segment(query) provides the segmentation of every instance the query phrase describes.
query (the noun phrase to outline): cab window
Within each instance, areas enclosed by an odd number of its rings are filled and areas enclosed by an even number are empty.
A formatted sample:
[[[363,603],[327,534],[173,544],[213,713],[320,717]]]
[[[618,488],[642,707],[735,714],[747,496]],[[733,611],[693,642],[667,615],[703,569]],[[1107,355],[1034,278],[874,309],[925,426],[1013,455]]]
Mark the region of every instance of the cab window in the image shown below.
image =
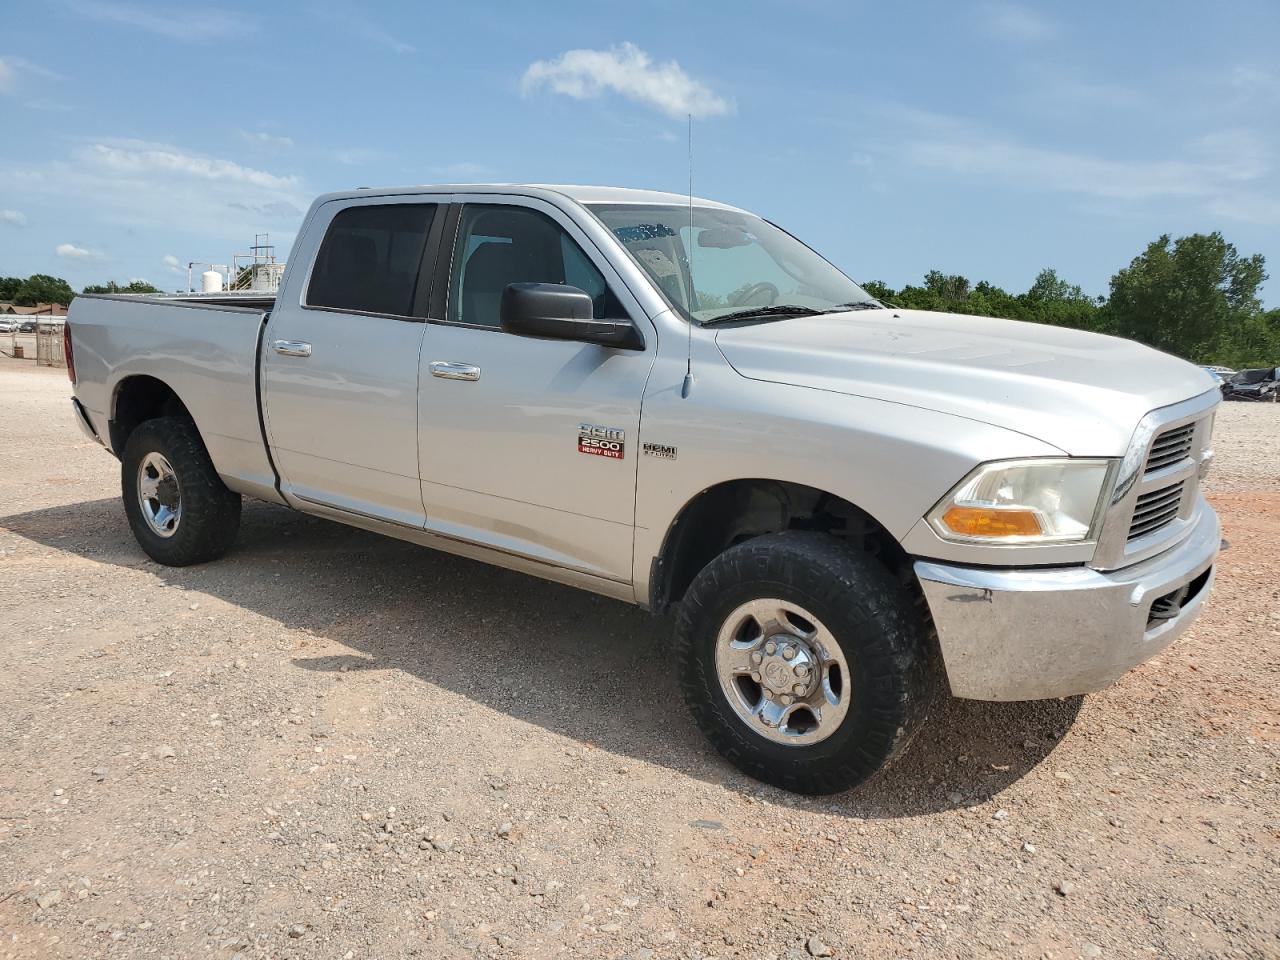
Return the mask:
[[[584,290],[592,299],[595,319],[621,319],[627,316],[599,270],[575,242],[560,226],[544,214],[520,206],[468,204],[461,210],[449,286],[448,320],[458,323],[491,327],[500,326],[500,302],[506,285],[519,282],[567,284]]]
[[[317,255],[307,294],[307,306],[402,316],[414,316],[413,304],[428,234],[437,206],[433,204],[376,204],[354,206],[340,212],[334,217]]]

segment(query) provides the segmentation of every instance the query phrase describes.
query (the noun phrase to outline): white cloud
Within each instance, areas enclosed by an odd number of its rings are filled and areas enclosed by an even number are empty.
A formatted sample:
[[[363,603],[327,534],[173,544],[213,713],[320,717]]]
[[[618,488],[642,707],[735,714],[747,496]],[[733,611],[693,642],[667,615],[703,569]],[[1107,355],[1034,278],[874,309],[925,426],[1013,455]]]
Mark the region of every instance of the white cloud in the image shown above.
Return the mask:
[[[693,116],[704,117],[730,113],[734,107],[732,101],[721,96],[702,83],[690,77],[677,62],[655,63],[647,53],[632,43],[625,43],[607,50],[578,49],[567,51],[556,59],[536,61],[527,68],[520,82],[526,95],[544,86],[557,93],[581,100],[597,98],[608,90],[657,109],[673,117]]]
[[[1006,39],[1022,42],[1032,42],[1046,39],[1057,32],[1056,25],[1037,11],[1029,7],[1013,3],[989,3],[984,5],[983,12],[986,27],[991,32]]]
[[[61,75],[41,65],[18,56],[7,54],[0,58],[0,96],[13,95],[34,91],[40,93],[50,86],[50,81],[62,81]],[[32,109],[69,109],[45,98],[39,97],[35,99],[25,99],[22,106]]]
[[[919,167],[959,177],[989,180],[1004,185],[1083,195],[1110,201],[1136,202],[1174,198],[1185,198],[1218,215],[1256,222],[1275,222],[1280,211],[1275,203],[1254,206],[1251,214],[1245,198],[1263,192],[1272,166],[1268,145],[1251,131],[1238,129],[1218,131],[1186,142],[1179,152],[1167,152],[1154,158],[1119,159],[1085,151],[1032,144],[958,118],[900,109],[895,118],[906,125],[884,145],[886,153]]]
[[[1245,102],[1261,102],[1280,100],[1280,73],[1250,66],[1239,65],[1234,67],[1228,79],[1229,85],[1235,90],[1238,97]]]
[[[164,146],[129,141],[116,145],[96,143],[88,150],[91,163],[123,173],[135,174],[156,173],[171,173],[214,181],[222,180],[272,189],[288,189],[297,185],[297,179],[291,176],[278,176],[262,170],[246,167],[229,160],[207,157]]]
[[[183,265],[175,255],[167,254],[162,257],[162,263],[166,271],[175,275],[185,275],[185,269]]]
[[[176,41],[197,42],[221,39],[250,32],[256,29],[256,22],[244,14],[231,15],[211,8],[207,5],[197,7],[184,4],[171,4],[162,8],[109,0],[69,0],[68,5],[75,13],[86,19],[130,27]]]
[[[101,258],[101,254],[97,252],[69,243],[61,243],[55,249],[55,254],[59,257],[81,260]]]
[[[261,204],[251,204],[239,202],[230,202],[228,206],[235,209],[254,213],[262,217],[273,218],[300,218],[304,211],[288,201],[273,201]]]
[[[467,180],[474,180],[487,176],[490,172],[490,168],[478,163],[467,161],[461,161],[430,168],[433,174],[447,178],[452,178],[459,182],[463,182]]]
[[[291,148],[295,142],[287,136],[280,136],[260,131],[252,132],[238,129],[237,134],[242,140],[257,145],[275,148]]]
[[[26,226],[28,221],[26,215],[20,211],[9,209],[0,209],[0,223],[11,226],[22,227]]]
[[[41,198],[68,206],[85,220],[115,231],[164,231],[164,235],[181,238],[170,247],[181,260],[183,275],[186,259],[227,259],[230,249],[239,249],[266,226],[261,209],[277,214],[273,227],[288,210],[307,208],[313,191],[296,176],[245,165],[226,157],[212,157],[175,145],[126,140],[85,141],[69,154],[0,158],[0,181],[9,195]],[[145,263],[133,268],[145,273]]]
[[[406,54],[415,52],[416,48],[395,34],[371,20],[366,6],[344,5],[331,4],[310,10],[314,15],[340,28],[345,36],[357,36],[388,49],[398,54]]]
[[[381,156],[380,152],[366,148],[346,148],[333,150],[330,155],[336,162],[348,166],[361,166],[372,162]]]

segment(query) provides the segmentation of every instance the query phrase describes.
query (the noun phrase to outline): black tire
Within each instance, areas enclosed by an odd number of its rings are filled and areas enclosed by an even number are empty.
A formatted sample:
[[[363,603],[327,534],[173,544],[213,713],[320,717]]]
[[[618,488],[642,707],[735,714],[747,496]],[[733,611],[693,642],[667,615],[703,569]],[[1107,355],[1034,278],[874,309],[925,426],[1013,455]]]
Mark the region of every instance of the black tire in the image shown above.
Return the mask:
[[[803,794],[831,794],[855,787],[886,767],[906,746],[924,722],[938,684],[929,621],[920,601],[877,560],[825,534],[788,532],[756,538],[729,549],[706,566],[694,580],[681,604],[675,630],[675,654],[683,695],[700,729],[727,760],[751,777]],[[810,611],[837,640],[849,667],[847,713],[831,734],[815,743],[797,746],[776,742],[753,730],[731,705],[716,672],[715,646],[723,622],[744,603],[761,598],[781,599]]]
[[[129,436],[122,455],[122,495],[129,524],[140,546],[156,562],[170,566],[186,566],[216,560],[227,551],[237,535],[241,513],[241,496],[227,489],[217,474],[194,423],[187,418],[165,417],[142,422]],[[180,495],[181,514],[170,536],[162,536],[153,530],[146,519],[139,494],[140,468],[145,458],[152,453],[160,454],[172,468]]]

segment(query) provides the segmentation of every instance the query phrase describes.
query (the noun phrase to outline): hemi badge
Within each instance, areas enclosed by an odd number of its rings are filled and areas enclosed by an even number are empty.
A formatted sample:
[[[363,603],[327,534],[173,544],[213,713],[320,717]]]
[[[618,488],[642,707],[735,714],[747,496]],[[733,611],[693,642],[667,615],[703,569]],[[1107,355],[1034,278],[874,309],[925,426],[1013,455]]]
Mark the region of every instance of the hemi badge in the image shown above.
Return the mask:
[[[643,455],[664,459],[673,460],[677,458],[677,447],[663,444],[645,442],[643,445]]]

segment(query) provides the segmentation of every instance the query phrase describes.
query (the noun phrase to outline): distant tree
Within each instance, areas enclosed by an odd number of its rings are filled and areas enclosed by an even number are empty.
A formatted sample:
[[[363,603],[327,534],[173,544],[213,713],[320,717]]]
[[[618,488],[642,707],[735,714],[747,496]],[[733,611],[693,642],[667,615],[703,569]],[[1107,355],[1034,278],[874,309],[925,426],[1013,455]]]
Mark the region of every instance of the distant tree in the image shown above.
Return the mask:
[[[1090,297],[1077,285],[1068,283],[1051,268],[1045,268],[1037,276],[1029,290],[1019,298],[1022,315],[1025,319],[1052,325],[1098,331],[1106,329],[1106,319],[1099,311],[1100,301]]]
[[[1059,277],[1056,271],[1052,268],[1045,268],[1039,273],[1026,295],[1027,299],[1034,302],[1044,302],[1088,299],[1079,286],[1071,284]]]
[[[1147,249],[1111,279],[1107,313],[1115,332],[1187,358],[1205,361],[1235,352],[1241,338],[1262,313],[1257,290],[1267,276],[1263,256],[1242,257],[1218,232],[1185,236],[1173,241],[1167,233],[1148,245]]]
[[[1221,344],[1210,358],[1213,362],[1224,364],[1238,369],[1243,368],[1271,367],[1280,366],[1280,310],[1273,310],[1247,319],[1235,329],[1230,340]]]
[[[960,275],[948,275],[936,270],[931,270],[925,276],[925,288],[943,303],[953,308],[963,305],[969,296],[971,285],[968,279]]]
[[[162,293],[160,289],[142,280],[135,280],[124,286],[118,284],[113,279],[104,284],[86,286],[82,292],[86,294],[112,294],[119,293],[142,294],[153,294]]]
[[[0,301],[12,301],[16,295],[22,283],[22,278],[14,277],[0,277]]]
[[[979,281],[966,301],[964,312],[987,316],[1012,319],[1030,319],[1020,299],[1001,288],[985,281]]]
[[[65,306],[70,304],[76,294],[64,279],[42,274],[35,274],[23,280],[12,300],[18,305],[31,306],[40,303],[53,303]]]
[[[869,294],[876,299],[886,303],[891,303],[896,302],[896,292],[886,284],[877,280],[860,282],[860,286]]]

